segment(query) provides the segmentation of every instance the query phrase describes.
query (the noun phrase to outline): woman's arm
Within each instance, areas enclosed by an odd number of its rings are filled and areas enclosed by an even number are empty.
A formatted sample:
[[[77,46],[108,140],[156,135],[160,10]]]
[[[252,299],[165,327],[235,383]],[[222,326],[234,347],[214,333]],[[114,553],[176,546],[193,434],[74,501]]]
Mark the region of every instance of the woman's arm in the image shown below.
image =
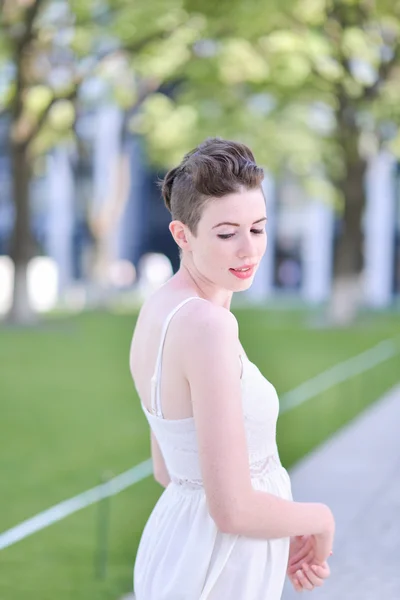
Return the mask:
[[[236,318],[226,309],[205,303],[193,304],[186,326],[182,327],[182,346],[179,350],[190,389],[197,434],[201,467],[209,510],[219,529],[225,532],[264,539],[313,534],[319,537],[317,552],[321,561],[328,556],[332,546],[334,525],[332,513],[326,505],[318,503],[303,503],[286,500],[266,492],[256,490],[252,487],[248,461],[248,453],[243,416],[240,376],[240,363],[238,359],[238,328]],[[190,348],[190,352],[183,352],[184,348]]]
[[[166,467],[165,462],[158,443],[155,437],[153,432],[151,432],[151,452],[153,464],[153,472],[155,480],[161,485],[165,488],[170,483],[170,479],[169,474]]]

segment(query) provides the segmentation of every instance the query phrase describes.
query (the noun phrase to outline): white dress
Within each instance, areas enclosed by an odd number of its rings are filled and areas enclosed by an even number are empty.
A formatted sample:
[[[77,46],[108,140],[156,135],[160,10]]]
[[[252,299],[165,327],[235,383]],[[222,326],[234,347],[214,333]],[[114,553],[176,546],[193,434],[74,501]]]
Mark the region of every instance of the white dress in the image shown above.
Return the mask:
[[[192,297],[184,300],[168,315],[163,328],[155,371],[152,381],[152,414],[142,405],[149,424],[160,446],[171,480],[155,506],[145,526],[138,549],[134,570],[134,588],[137,600],[280,600],[288,562],[289,538],[268,540],[221,533],[209,514],[200,469],[194,419],[192,417],[176,420],[163,419],[159,391],[163,347],[168,326],[175,313],[188,301],[199,297]],[[243,411],[252,484],[255,489],[262,490],[286,499],[292,499],[290,481],[287,471],[281,465],[276,444],[276,425],[279,409],[279,403],[275,388],[261,373],[258,368],[243,355],[242,388]]]

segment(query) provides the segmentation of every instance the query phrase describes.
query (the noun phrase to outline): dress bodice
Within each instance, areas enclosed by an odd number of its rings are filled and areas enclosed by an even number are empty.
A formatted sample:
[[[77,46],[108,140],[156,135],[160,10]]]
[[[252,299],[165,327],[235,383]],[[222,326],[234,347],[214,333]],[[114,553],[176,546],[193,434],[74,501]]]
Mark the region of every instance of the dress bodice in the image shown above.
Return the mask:
[[[241,356],[243,367],[241,382],[243,414],[248,451],[250,472],[252,480],[259,478],[280,464],[276,443],[276,426],[279,410],[279,401],[275,388],[262,374],[256,365],[243,354]],[[164,326],[154,375],[152,379],[151,403],[152,413],[142,403],[142,408],[160,447],[171,480],[181,484],[198,487],[202,485],[202,479],[194,417],[190,417],[182,419],[165,419],[162,414],[159,392],[160,388],[162,353],[166,333],[170,320],[183,304],[195,297],[186,299],[169,314]]]

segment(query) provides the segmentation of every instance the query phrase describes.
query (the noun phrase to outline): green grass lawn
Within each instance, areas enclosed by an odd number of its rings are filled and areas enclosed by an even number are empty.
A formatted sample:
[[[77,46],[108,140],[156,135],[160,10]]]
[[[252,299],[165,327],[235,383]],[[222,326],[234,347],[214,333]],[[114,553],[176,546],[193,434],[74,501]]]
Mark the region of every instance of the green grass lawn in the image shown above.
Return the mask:
[[[41,328],[29,330],[0,329],[0,461],[2,482],[0,500],[0,532],[60,501],[79,493],[99,483],[104,472],[117,474],[149,457],[149,433],[128,371],[128,352],[136,316],[89,313],[74,317],[49,319]],[[131,589],[133,565],[137,546],[144,523],[162,489],[149,478],[112,498],[107,577],[101,580],[95,578],[96,533],[99,505],[94,505],[0,552],[0,600],[6,600],[68,600],[113,600]],[[400,334],[400,317],[395,315],[364,316],[353,328],[344,330],[327,330],[308,327],[309,317],[305,312],[268,311],[237,309],[236,314],[240,324],[241,341],[249,357],[282,394],[340,361],[355,355],[383,340]],[[278,440],[282,460],[287,467],[400,380],[400,359],[398,355],[367,373],[340,385],[284,415],[279,419]]]

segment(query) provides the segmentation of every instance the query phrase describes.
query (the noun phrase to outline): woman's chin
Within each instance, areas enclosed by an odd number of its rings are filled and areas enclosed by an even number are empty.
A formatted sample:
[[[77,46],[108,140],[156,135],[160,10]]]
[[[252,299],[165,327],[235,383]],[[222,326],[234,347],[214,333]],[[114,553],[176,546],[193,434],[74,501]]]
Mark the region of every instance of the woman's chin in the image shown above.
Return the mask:
[[[253,277],[245,280],[239,280],[232,286],[232,291],[235,292],[239,292],[248,290],[251,286],[253,281]]]

